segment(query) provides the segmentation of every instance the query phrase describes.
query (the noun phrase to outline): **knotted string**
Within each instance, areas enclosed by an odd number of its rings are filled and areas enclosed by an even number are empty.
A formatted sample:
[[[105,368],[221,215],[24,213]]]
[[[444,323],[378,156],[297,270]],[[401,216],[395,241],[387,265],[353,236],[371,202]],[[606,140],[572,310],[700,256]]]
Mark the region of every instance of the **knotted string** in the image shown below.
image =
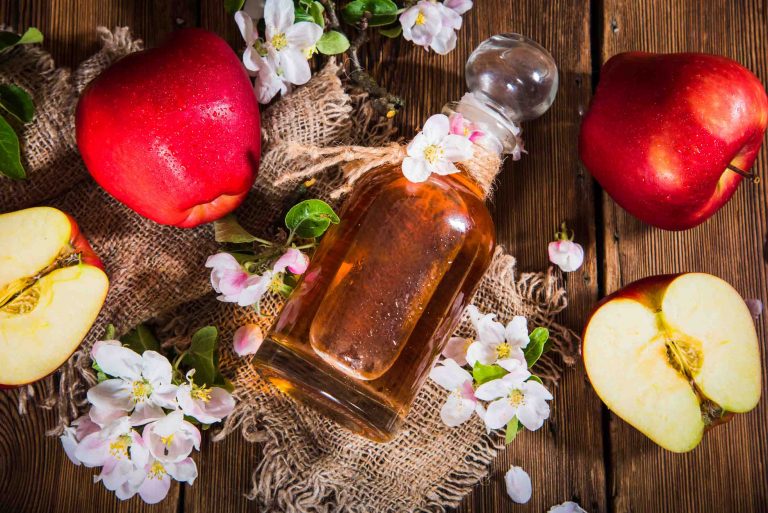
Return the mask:
[[[407,146],[399,143],[394,143],[381,147],[347,146],[323,147],[305,145],[297,143],[285,143],[285,150],[289,158],[300,163],[307,162],[297,171],[283,174],[274,184],[278,186],[290,181],[307,179],[335,166],[339,166],[345,178],[345,184],[331,192],[331,197],[335,199],[350,191],[357,181],[371,171],[385,165],[400,166],[407,155]],[[483,191],[486,198],[490,195],[494,180],[501,168],[502,160],[499,155],[477,144],[473,144],[473,157],[466,161],[459,162],[457,166],[474,179]]]

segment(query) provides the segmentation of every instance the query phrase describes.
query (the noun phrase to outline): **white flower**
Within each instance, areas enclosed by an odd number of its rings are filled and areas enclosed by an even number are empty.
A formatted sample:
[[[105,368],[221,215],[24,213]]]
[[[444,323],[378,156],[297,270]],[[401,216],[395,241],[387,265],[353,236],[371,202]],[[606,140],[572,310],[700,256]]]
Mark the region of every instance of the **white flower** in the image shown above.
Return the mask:
[[[403,173],[408,180],[417,183],[426,181],[431,174],[447,175],[459,171],[453,163],[471,159],[473,154],[472,143],[465,137],[458,135],[450,134],[450,122],[448,117],[442,114],[438,114],[430,117],[425,123],[422,131],[412,140],[407,149],[407,155],[402,164]]]
[[[449,427],[458,426],[470,418],[478,403],[473,392],[473,379],[469,372],[461,367],[454,361],[450,359],[445,359],[430,372],[430,378],[442,387],[450,392],[449,396],[440,413],[442,421]]]
[[[114,377],[96,385],[87,392],[88,401],[93,405],[90,411],[90,416],[93,421],[102,426],[128,413],[132,425],[140,425],[165,416],[163,408],[175,409],[176,386],[172,384],[172,368],[170,362],[162,355],[154,351],[146,351],[141,355],[121,345],[119,341],[97,341],[91,352],[92,358],[105,374]]]
[[[279,92],[283,94],[287,92],[289,85],[300,85],[305,83],[311,78],[311,71],[307,59],[323,32],[323,28],[312,22],[295,22],[294,7],[292,0],[267,0],[264,6],[265,41],[259,39],[252,12],[238,11],[234,16],[247,46],[243,59],[246,68],[258,74],[255,86],[259,102],[267,103]]]
[[[263,341],[264,340],[264,336],[260,327],[255,324],[247,324],[237,329],[233,338],[233,347],[234,351],[238,356],[242,357],[255,354]]]
[[[549,243],[548,248],[549,261],[556,265],[564,272],[573,272],[580,268],[584,260],[584,251],[581,245],[570,240],[557,240]]]
[[[530,500],[532,493],[532,487],[530,477],[527,472],[520,467],[512,465],[505,475],[505,482],[508,496],[515,502],[521,504],[526,503]]]
[[[403,29],[403,35],[405,39],[425,48],[431,48],[438,54],[445,55],[454,49],[456,45],[456,30],[461,29],[462,19],[459,10],[464,9],[466,2],[455,2],[457,10],[443,4],[427,0],[422,0],[402,13],[399,19]]]
[[[468,11],[474,6],[472,0],[444,0],[444,5],[449,8],[455,11],[460,15],[462,15]]]
[[[210,278],[212,287],[217,293],[221,294],[218,299],[225,302],[237,302],[239,298],[246,286],[249,276],[238,261],[231,254],[224,252],[209,256],[204,266],[212,269]]]
[[[192,458],[188,457],[178,462],[165,462],[151,457],[143,471],[143,480],[136,490],[143,501],[149,504],[154,504],[160,502],[166,497],[169,490],[172,478],[180,482],[186,482],[191,485],[197,477],[198,473],[196,465]]]
[[[559,505],[554,506],[549,509],[547,513],[586,513],[586,511],[580,507],[577,503],[571,501],[567,501]]]
[[[222,387],[208,387],[204,385],[196,385],[192,380],[193,371],[188,371],[187,376],[188,383],[179,386],[177,394],[177,401],[185,415],[193,417],[204,424],[211,424],[220,421],[231,413],[235,406],[235,402],[231,394]]]
[[[530,373],[520,363],[520,368],[511,371],[502,378],[490,381],[479,386],[474,395],[479,399],[486,401],[494,400],[488,407],[484,419],[489,429],[498,429],[503,427],[515,417],[528,429],[532,431],[536,430],[542,426],[544,420],[549,416],[550,410],[546,401],[553,398],[550,392],[542,385],[536,381],[524,381],[530,377]]]
[[[466,356],[468,347],[473,343],[471,339],[460,337],[451,337],[442,352],[443,357],[454,360],[458,365],[462,366],[467,365],[467,361]]]
[[[100,431],[100,427],[91,420],[89,415],[85,414],[72,421],[71,425],[64,428],[64,433],[59,437],[65,452],[69,459],[76,465],[81,465],[80,461],[76,456],[76,451],[80,441],[90,434]]]
[[[144,427],[142,438],[150,453],[153,457],[163,462],[176,463],[181,461],[188,457],[193,448],[199,450],[201,439],[200,432],[195,426],[183,419],[183,412],[177,409],[161,419],[149,424]]]
[[[470,305],[467,309],[477,334],[477,338],[467,349],[466,359],[470,366],[474,367],[475,363],[479,362],[485,365],[497,364],[508,371],[517,368],[518,363],[526,364],[523,349],[529,344],[529,337],[527,327],[527,320],[521,316],[516,316],[509,322],[505,328],[503,324],[494,320],[495,314],[482,315],[474,305]]]

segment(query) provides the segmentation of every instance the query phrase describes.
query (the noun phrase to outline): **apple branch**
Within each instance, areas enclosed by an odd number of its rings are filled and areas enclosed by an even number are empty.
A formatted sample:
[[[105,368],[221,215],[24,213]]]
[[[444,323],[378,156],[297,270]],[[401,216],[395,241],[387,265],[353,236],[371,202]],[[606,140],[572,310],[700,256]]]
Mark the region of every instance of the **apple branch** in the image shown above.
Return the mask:
[[[759,184],[761,180],[759,176],[757,175],[755,171],[751,170],[748,172],[741,169],[728,163],[727,169],[728,169],[746,178],[750,179],[753,184]]]

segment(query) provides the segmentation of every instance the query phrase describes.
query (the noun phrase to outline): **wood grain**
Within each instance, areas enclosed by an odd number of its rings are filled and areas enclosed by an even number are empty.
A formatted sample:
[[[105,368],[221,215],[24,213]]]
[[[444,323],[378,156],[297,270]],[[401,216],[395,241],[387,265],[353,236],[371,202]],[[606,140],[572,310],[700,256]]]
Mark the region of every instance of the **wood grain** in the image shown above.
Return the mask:
[[[610,483],[615,512],[682,511],[765,512],[768,508],[768,430],[766,405],[764,400],[755,410],[709,432],[700,446],[689,454],[676,455],[661,449],[616,417],[610,418],[611,477]],[[767,298],[765,249],[766,237],[766,187],[764,182],[758,186],[744,183],[727,206],[702,226],[682,233],[666,232],[641,224],[606,197],[604,201],[605,223],[605,288],[608,293],[636,279],[654,274],[687,271],[702,271],[717,275],[728,281],[746,297]],[[721,54],[735,59],[756,73],[764,83],[768,83],[768,25],[766,18],[768,3],[762,0],[731,1],[667,0],[605,0],[602,55],[606,58],[629,49],[661,52],[700,51]],[[759,175],[768,176],[768,156],[764,147],[755,164]],[[765,314],[758,321],[759,336],[764,345],[767,326]],[[763,368],[765,373],[766,348],[763,344]]]

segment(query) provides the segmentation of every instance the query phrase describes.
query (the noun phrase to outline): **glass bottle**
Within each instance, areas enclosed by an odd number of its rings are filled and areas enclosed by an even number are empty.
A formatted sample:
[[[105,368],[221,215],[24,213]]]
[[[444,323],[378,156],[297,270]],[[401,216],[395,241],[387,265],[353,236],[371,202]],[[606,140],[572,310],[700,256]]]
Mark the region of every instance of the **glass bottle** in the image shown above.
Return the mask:
[[[309,404],[346,427],[374,441],[387,441],[394,436],[492,260],[495,242],[495,228],[484,201],[487,192],[465,172],[442,176],[434,174],[424,183],[412,183],[404,177],[399,164],[379,167],[359,182],[341,211],[341,222],[326,233],[311,262],[255,356],[254,362],[260,373],[284,392]],[[467,82],[471,90],[460,102],[445,106],[449,112],[459,112],[486,132],[482,143],[488,150],[511,154],[518,148],[516,120],[535,118],[551,105],[557,86],[557,71],[551,56],[535,42],[514,34],[493,37],[481,44],[467,62]]]

